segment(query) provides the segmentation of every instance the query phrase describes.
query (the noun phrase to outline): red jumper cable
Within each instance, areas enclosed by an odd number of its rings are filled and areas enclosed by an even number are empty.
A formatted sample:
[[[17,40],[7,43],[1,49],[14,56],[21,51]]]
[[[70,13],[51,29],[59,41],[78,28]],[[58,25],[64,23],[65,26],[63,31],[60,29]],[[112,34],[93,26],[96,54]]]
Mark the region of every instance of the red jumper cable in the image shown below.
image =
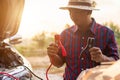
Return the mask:
[[[64,58],[67,54],[65,49],[60,40],[60,36],[61,35],[57,34],[53,37],[55,38],[55,43],[58,44],[59,47],[62,51],[62,56],[64,56]],[[48,72],[52,65],[52,62],[46,71],[46,79],[49,80],[48,76]]]
[[[10,74],[4,72],[0,72],[0,74],[2,74],[12,78],[15,80],[20,80],[18,78]]]

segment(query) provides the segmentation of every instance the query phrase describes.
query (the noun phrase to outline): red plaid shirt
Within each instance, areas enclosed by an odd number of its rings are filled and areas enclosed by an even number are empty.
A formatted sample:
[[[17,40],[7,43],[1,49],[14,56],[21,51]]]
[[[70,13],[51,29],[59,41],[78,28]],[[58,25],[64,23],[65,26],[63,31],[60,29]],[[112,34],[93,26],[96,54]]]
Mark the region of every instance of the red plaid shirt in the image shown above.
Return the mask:
[[[94,18],[91,26],[91,27],[86,33],[80,32],[78,28],[74,25],[69,28],[65,30],[61,33],[61,39],[62,43],[66,50],[67,54],[67,55],[68,56],[64,57],[66,65],[64,76],[64,80],[76,80],[77,77],[81,72],[83,70],[94,67],[100,64],[98,63],[97,63],[93,61],[92,61],[90,56],[89,51],[84,52],[81,57],[79,57],[82,50],[83,49],[84,49],[87,43],[88,36],[89,37],[93,37],[95,38],[95,42],[94,46],[100,48],[103,54],[109,57],[113,57],[115,60],[119,59],[118,54],[118,50],[117,45],[115,39],[114,32],[108,28],[95,22]]]

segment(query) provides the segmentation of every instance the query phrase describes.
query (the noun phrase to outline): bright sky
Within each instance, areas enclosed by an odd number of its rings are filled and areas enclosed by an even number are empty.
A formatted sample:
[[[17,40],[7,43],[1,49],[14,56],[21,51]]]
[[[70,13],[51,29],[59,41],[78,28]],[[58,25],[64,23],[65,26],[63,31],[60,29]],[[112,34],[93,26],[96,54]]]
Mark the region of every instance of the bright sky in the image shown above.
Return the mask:
[[[55,32],[59,33],[63,30],[66,23],[72,24],[72,21],[70,20],[69,15],[66,10],[60,10],[59,7],[62,6],[67,5],[67,1],[69,0],[26,0],[25,5],[25,6],[22,19],[18,34],[22,35],[24,37],[30,37],[38,33],[41,33],[42,31],[49,32]],[[92,15],[96,20],[96,21],[100,23],[112,21],[115,22],[115,23],[120,25],[120,0],[96,0],[97,2],[97,8],[101,9],[99,10],[101,11],[93,11],[93,15]]]

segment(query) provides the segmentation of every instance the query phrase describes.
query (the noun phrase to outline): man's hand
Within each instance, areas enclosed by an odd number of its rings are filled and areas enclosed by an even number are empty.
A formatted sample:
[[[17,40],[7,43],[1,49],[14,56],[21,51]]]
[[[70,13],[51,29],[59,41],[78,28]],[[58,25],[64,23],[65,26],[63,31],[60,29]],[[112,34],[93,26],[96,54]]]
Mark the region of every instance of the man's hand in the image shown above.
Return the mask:
[[[52,56],[54,56],[58,54],[59,50],[59,48],[57,44],[53,43],[51,43],[47,48],[47,53],[49,57]]]
[[[95,61],[96,62],[100,62],[104,61],[105,56],[103,55],[101,50],[99,50],[101,49],[97,47],[93,47],[89,49],[90,54],[91,56],[91,60]]]
[[[59,46],[57,44],[53,43],[51,43],[47,48],[47,53],[50,59],[51,63],[55,66],[59,68],[60,67],[64,64],[64,60],[58,55],[59,51]]]

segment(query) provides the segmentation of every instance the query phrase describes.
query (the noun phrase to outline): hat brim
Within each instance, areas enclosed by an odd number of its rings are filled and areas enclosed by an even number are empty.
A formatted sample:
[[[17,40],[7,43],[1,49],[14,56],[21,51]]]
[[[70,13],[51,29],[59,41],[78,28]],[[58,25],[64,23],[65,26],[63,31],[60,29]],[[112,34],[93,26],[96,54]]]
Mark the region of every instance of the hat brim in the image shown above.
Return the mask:
[[[60,8],[60,9],[66,10],[71,8],[76,9],[89,10],[100,10],[93,7],[87,6],[79,6],[67,5],[69,6],[61,7]]]

